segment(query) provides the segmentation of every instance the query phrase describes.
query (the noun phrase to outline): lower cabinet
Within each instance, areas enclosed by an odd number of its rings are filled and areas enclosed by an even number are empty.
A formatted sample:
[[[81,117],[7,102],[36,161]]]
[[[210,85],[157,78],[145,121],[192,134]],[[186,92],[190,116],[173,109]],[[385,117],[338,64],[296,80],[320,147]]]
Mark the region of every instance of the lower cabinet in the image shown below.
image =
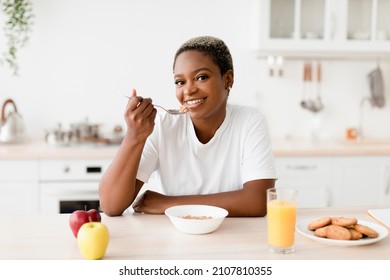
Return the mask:
[[[334,199],[334,206],[347,206],[364,205],[371,206],[390,205],[390,157],[382,156],[350,156],[348,157],[335,157],[333,165],[334,167],[333,185]]]
[[[99,194],[99,183],[102,176],[105,171],[111,163],[111,159],[55,159],[51,160],[48,159],[39,161],[39,184],[40,206],[40,214],[71,213],[76,210],[88,209],[100,209]]]
[[[363,156],[327,157],[323,156],[319,157],[276,157],[275,162],[278,175],[278,179],[276,183],[276,188],[290,187],[298,190],[298,197],[297,201],[298,207],[357,206],[375,206],[390,205],[390,156],[371,156]]]
[[[82,207],[97,208],[99,204],[98,185],[103,173],[108,167],[112,160],[103,159],[85,160],[84,159],[76,160],[71,159],[41,160],[0,160],[0,215],[17,214],[51,214],[73,212],[73,209]]]
[[[0,215],[16,214],[39,214],[39,201],[38,178],[38,163],[34,160],[0,160]]]
[[[322,157],[278,157],[274,159],[278,175],[278,179],[276,182],[276,188],[293,188],[298,191],[297,200],[297,206],[302,208],[307,207],[326,207],[331,205],[331,185],[332,167],[330,158]]]
[[[278,176],[276,183],[276,188],[294,188],[298,190],[298,196],[297,201],[298,207],[312,207],[349,206],[362,205],[373,206],[390,205],[390,156],[347,156],[343,157],[329,156],[313,157],[309,156],[297,157],[274,157]],[[63,200],[69,200],[68,196],[77,196],[78,200],[88,200],[92,195],[97,200],[97,183],[110,162],[109,160],[49,160],[45,161],[31,160],[0,160],[0,214],[38,214],[42,212],[41,208],[45,201],[45,193],[44,186],[50,186],[49,190],[52,194],[56,190],[56,201]],[[90,194],[87,190],[90,184],[94,184],[94,190]],[[60,190],[53,186],[67,186]],[[59,212],[58,208],[48,212]]]

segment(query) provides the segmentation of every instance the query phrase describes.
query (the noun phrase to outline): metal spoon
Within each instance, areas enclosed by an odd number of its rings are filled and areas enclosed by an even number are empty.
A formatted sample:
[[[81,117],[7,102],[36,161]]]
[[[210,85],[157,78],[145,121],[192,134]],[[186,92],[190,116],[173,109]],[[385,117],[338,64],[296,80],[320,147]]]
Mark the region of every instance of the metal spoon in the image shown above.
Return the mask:
[[[168,113],[174,115],[178,115],[187,113],[189,111],[182,111],[178,109],[167,109],[159,105],[153,104],[153,106],[157,107],[164,110]],[[126,97],[130,99],[132,98],[128,96],[124,96]]]
[[[153,106],[158,107],[164,110],[170,114],[176,115],[183,114],[187,113],[189,111],[182,111],[178,109],[167,109],[159,105],[153,104]]]

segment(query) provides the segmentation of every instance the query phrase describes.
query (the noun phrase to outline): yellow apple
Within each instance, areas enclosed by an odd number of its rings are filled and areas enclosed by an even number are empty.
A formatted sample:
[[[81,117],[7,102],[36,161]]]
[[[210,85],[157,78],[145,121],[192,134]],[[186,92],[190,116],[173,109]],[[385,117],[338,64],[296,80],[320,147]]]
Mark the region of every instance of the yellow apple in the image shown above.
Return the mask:
[[[81,226],[78,232],[77,239],[77,243],[80,251],[84,258],[90,260],[95,260],[103,258],[110,240],[108,228],[104,224],[100,222],[87,222]]]

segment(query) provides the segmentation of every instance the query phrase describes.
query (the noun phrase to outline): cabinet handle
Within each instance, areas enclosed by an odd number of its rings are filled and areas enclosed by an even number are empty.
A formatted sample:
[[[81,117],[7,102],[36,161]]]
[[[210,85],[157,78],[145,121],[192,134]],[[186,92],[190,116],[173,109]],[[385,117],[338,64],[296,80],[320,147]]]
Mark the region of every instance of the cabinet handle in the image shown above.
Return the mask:
[[[333,40],[334,40],[335,35],[336,21],[336,17],[334,13],[331,13],[330,22],[330,27],[329,25],[330,31],[330,39]]]
[[[101,173],[102,171],[102,167],[98,166],[89,166],[87,167],[86,168],[86,173]]]
[[[70,171],[70,167],[69,166],[65,166],[63,170],[64,173],[69,173]]]
[[[384,180],[384,185],[385,195],[388,195],[390,192],[390,166],[387,166],[387,164],[384,168],[383,174],[384,173],[383,177],[385,181]]]
[[[287,169],[296,170],[312,170],[317,168],[317,165],[287,165],[286,167]]]

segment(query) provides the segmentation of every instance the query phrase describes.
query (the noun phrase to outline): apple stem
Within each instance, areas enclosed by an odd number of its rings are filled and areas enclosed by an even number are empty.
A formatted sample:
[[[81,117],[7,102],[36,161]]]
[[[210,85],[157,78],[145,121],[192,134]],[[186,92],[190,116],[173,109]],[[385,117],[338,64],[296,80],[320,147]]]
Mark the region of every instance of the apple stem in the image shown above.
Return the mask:
[[[88,216],[89,222],[92,222],[92,217],[90,216]]]
[[[87,205],[84,205],[84,210],[87,211]]]

